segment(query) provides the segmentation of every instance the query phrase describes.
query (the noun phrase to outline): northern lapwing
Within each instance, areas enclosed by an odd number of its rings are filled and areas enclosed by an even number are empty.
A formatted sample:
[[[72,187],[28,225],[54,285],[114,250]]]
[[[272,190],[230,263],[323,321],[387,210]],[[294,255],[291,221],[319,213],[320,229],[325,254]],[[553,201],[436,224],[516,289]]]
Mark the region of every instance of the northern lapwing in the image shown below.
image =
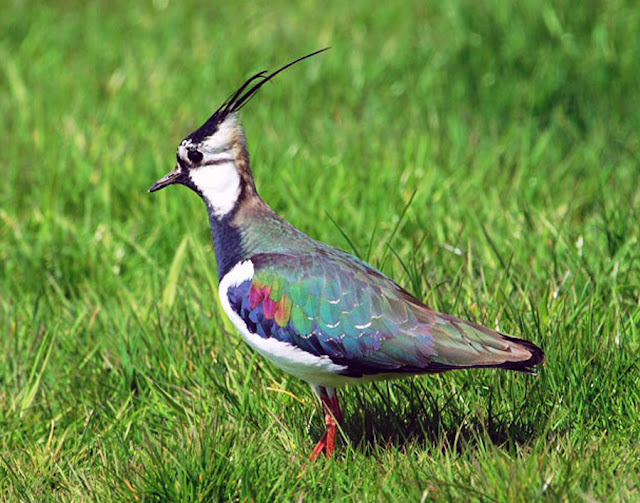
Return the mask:
[[[310,456],[314,460],[323,450],[329,458],[334,451],[337,426],[343,419],[335,389],[344,385],[459,369],[480,368],[500,368],[528,372],[544,360],[544,351],[534,344],[431,309],[392,280],[359,258],[310,238],[281,217],[260,198],[252,175],[244,132],[238,121],[238,112],[262,86],[285,69],[322,51],[317,51],[294,61],[270,74],[264,71],[252,76],[216,110],[201,127],[187,136],[178,147],[176,168],[148,189],[153,192],[173,184],[182,184],[193,190],[204,200],[208,212],[219,278],[219,295],[222,308],[250,346],[285,371],[309,383],[324,405],[326,430]]]

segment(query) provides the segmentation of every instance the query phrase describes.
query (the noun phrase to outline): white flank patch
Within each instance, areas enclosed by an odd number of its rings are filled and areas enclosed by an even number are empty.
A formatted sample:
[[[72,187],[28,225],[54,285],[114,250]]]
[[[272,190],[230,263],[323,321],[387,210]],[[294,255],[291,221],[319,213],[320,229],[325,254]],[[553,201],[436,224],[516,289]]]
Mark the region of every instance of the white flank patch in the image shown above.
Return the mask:
[[[206,165],[189,170],[189,176],[204,198],[206,203],[211,207],[215,216],[222,217],[233,209],[236,203],[240,193],[240,176],[234,161],[230,161],[217,164]]]
[[[236,286],[249,279],[253,278],[254,269],[251,259],[238,264],[222,278],[219,287],[219,294],[222,307],[229,318],[241,333],[249,345],[263,356],[285,371],[314,385],[332,387],[353,382],[353,378],[347,378],[338,374],[338,373],[347,369],[343,366],[334,364],[328,356],[315,356],[292,345],[272,338],[265,339],[256,334],[250,332],[246,324],[230,306],[227,293],[230,287]]]

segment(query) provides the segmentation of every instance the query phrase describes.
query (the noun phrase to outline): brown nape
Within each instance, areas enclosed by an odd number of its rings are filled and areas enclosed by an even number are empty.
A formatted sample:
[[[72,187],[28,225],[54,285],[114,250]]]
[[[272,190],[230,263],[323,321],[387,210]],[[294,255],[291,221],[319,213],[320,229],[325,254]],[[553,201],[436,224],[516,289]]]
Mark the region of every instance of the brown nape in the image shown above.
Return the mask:
[[[276,213],[259,197],[250,165],[250,158],[242,126],[238,126],[233,140],[234,148],[234,156],[236,160],[236,165],[241,178],[241,185],[240,204],[234,221],[238,222],[243,221],[247,215],[254,215],[262,212],[272,214]]]
[[[240,125],[236,126],[232,140],[234,155],[239,173],[241,177],[243,190],[248,194],[253,194],[257,195],[255,184],[250,166],[250,161],[249,154],[243,129]]]

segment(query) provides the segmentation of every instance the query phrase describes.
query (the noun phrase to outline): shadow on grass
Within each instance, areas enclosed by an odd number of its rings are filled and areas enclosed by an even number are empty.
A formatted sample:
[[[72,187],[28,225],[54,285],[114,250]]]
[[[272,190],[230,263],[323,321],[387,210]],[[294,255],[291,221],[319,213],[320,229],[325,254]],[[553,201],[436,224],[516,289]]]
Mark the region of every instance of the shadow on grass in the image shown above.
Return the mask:
[[[460,454],[469,449],[477,448],[479,443],[489,443],[504,448],[511,449],[527,443],[541,434],[537,426],[544,423],[539,416],[541,411],[530,396],[518,404],[505,404],[505,400],[500,400],[499,406],[495,402],[492,390],[488,391],[484,402],[465,403],[462,398],[467,390],[462,388],[448,395],[428,391],[420,380],[413,379],[400,383],[376,383],[361,387],[354,387],[352,392],[344,393],[342,402],[346,407],[343,431],[353,445],[365,455],[372,455],[381,448],[393,446],[403,449],[411,446],[428,447]],[[311,434],[321,436],[322,425],[317,425],[317,432],[314,427]]]

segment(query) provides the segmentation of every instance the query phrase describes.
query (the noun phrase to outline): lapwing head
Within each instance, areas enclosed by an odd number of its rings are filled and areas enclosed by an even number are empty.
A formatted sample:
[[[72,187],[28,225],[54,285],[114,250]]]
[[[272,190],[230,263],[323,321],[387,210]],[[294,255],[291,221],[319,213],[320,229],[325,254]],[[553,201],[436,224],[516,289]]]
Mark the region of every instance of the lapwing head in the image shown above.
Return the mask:
[[[148,189],[151,193],[173,184],[182,184],[192,189],[203,198],[215,216],[222,217],[232,210],[244,193],[256,193],[243,130],[238,121],[238,112],[257,92],[262,86],[284,70],[327,49],[323,49],[301,57],[270,74],[266,71],[259,72],[250,78],[219,107],[202,126],[183,139],[177,151],[177,162],[175,168]]]

